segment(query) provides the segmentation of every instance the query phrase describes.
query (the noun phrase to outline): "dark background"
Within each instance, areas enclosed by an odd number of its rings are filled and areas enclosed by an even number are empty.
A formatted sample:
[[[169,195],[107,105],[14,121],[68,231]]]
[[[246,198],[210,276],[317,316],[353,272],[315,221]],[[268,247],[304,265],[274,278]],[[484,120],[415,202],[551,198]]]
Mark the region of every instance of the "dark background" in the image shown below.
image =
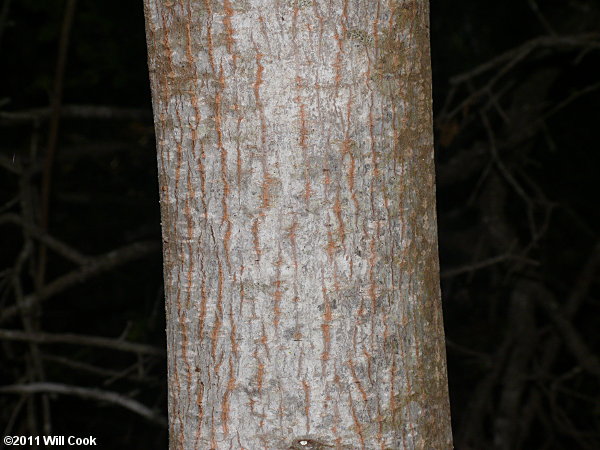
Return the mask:
[[[600,449],[599,283],[598,190],[600,99],[600,3],[596,0],[505,0],[501,2],[431,0],[431,24],[440,252],[452,415],[456,449]],[[0,0],[0,386],[0,429],[3,435],[96,435],[101,448],[166,448],[166,371],[161,349],[165,347],[157,174],[146,57],[142,1],[78,0],[71,25],[64,25],[69,1]],[[61,30],[70,30],[63,77],[58,69]],[[83,335],[109,338],[101,342],[84,342]],[[129,342],[145,344],[142,348],[122,347]]]

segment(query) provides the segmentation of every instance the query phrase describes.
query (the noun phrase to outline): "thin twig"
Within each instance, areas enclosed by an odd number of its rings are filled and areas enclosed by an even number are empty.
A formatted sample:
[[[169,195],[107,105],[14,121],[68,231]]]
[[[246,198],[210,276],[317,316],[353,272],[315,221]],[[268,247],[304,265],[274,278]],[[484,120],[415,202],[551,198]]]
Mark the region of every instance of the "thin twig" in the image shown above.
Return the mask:
[[[600,37],[599,33],[587,33],[585,34],[566,36],[542,36],[528,41],[495,57],[475,68],[461,74],[455,76],[450,79],[451,85],[457,85],[493,69],[504,62],[510,61],[539,47],[579,47],[600,48],[600,42],[595,41]]]
[[[501,159],[498,152],[492,127],[486,114],[482,112],[481,114],[481,118],[487,133],[490,144],[490,149],[495,163],[498,169],[507,182],[513,189],[526,205],[527,216],[531,234],[534,239],[536,239],[538,232],[533,214],[532,200],[505,165]]]
[[[539,120],[544,121],[555,114],[568,105],[579,98],[596,90],[600,88],[600,82],[587,86],[580,90],[574,92],[569,95],[566,99],[559,103],[554,107],[544,114]]]
[[[52,112],[50,122],[50,127],[45,161],[42,176],[41,199],[41,216],[40,225],[43,230],[47,230],[48,224],[49,204],[51,185],[52,171],[57,147],[63,86],[68,49],[69,37],[70,33],[77,0],[68,0],[65,11],[58,48],[58,57],[57,61],[52,95],[51,108]],[[37,287],[41,289],[44,283],[46,264],[46,247],[41,245],[39,251],[39,263],[36,278]]]
[[[567,320],[573,317],[578,310],[581,303],[588,293],[596,277],[596,273],[600,267],[600,242],[597,242],[593,249],[589,257],[583,266],[574,284],[574,288],[571,292],[559,315],[563,317]],[[541,351],[541,355],[538,372],[542,374],[548,373],[558,356],[561,346],[561,339],[555,335],[550,338],[545,340]],[[537,389],[532,390],[526,402],[522,420],[525,428],[534,420],[535,406],[539,404],[541,395],[540,390],[545,390],[544,385],[540,383]]]
[[[101,367],[67,358],[60,356],[44,353],[41,357],[47,361],[62,365],[69,368],[85,372],[110,379],[116,378],[122,376],[122,372],[118,372],[114,370]],[[150,384],[157,384],[159,380],[146,376],[133,374],[125,376],[126,379],[138,382],[142,382]],[[138,366],[137,362],[134,367]]]
[[[13,408],[12,412],[8,421],[4,429],[3,436],[6,436],[10,434],[12,430],[18,416],[26,402],[28,397],[26,394],[20,397],[17,403]]]
[[[546,31],[551,35],[556,35],[556,32],[542,13],[538,5],[535,0],[528,0],[528,4]]]
[[[470,106],[485,95],[490,95],[495,84],[534,51],[543,48],[581,47],[585,49],[600,49],[599,34],[583,34],[571,36],[544,36],[533,39],[494,58],[467,72],[455,76],[450,79],[450,84],[455,87],[464,84],[470,87],[471,93],[460,103],[451,110],[447,110],[450,105],[446,103],[438,118],[443,117],[446,121],[453,117],[459,112]],[[475,78],[492,70],[494,69],[493,74],[482,87],[476,89],[471,86]]]
[[[580,365],[590,373],[600,377],[600,362],[597,356],[591,351],[570,322],[561,313],[560,306],[549,296],[541,296],[538,299],[540,304],[551,319],[561,334],[566,345]]]
[[[468,273],[488,267],[508,260],[517,260],[532,265],[537,265],[539,264],[535,261],[509,253],[507,253],[480,261],[458,267],[445,270],[441,272],[441,278],[450,278],[464,273]]]
[[[28,261],[33,250],[33,246],[31,238],[27,232],[23,231],[23,237],[25,242],[14,266],[12,274],[13,288],[17,305],[21,311],[24,303],[24,298],[23,289],[21,281],[21,273],[26,262]],[[30,358],[31,369],[29,372],[30,381],[45,382],[45,372],[40,350],[36,342],[29,342]],[[41,396],[42,407],[43,427],[43,432],[48,435],[52,433],[50,401],[46,393]],[[35,316],[30,314],[22,314],[21,319],[24,327],[27,333],[32,333],[36,332],[39,326],[39,322]],[[29,407],[33,408],[32,402]],[[35,415],[33,411],[31,415]]]
[[[2,9],[0,12],[0,45],[1,43],[3,34],[6,28],[8,15],[9,13],[11,0],[5,0],[2,5]]]

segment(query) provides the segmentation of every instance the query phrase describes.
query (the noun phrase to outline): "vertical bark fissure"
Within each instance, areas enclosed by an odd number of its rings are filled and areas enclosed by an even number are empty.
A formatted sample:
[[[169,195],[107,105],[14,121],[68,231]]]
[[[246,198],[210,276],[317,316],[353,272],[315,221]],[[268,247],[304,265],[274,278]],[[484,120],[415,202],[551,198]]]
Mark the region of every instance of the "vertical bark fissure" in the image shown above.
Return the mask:
[[[421,0],[356,1],[340,0],[144,0],[158,153],[163,233],[168,346],[170,434],[172,448],[301,448],[303,439],[315,448],[355,449],[451,448],[443,334],[439,293],[433,161],[427,1]]]

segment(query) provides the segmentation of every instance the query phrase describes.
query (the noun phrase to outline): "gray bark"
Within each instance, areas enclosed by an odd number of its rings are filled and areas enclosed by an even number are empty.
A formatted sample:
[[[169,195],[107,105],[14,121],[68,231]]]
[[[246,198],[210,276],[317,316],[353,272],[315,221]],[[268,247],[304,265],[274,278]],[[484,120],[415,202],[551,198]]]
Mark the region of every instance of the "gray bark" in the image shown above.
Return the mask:
[[[444,341],[439,291],[432,138],[428,5],[427,1],[319,0],[144,0],[157,145],[162,216],[168,347],[170,448],[229,449],[446,449],[451,447]]]

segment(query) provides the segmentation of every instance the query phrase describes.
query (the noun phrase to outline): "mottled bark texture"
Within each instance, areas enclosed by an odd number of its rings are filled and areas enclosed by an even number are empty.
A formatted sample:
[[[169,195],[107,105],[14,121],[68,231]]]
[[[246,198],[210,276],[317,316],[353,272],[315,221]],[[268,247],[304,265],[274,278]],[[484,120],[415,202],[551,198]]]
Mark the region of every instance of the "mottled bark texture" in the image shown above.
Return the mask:
[[[444,343],[439,291],[432,138],[428,5],[426,0],[144,0],[157,143],[162,215],[168,346],[170,436],[172,449],[451,449]]]

